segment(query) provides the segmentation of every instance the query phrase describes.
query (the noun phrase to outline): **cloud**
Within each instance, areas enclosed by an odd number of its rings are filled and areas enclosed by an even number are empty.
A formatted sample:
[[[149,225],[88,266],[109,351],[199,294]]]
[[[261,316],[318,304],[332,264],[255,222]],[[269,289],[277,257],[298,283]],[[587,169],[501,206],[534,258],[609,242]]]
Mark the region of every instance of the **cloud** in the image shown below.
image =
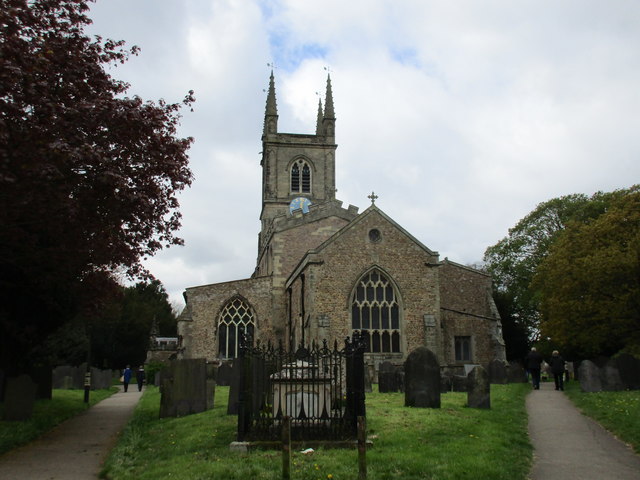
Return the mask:
[[[142,53],[112,74],[131,83],[131,91],[145,98],[178,101],[190,88],[196,91],[195,113],[185,112],[180,133],[197,139],[190,156],[196,182],[181,198],[185,246],[163,252],[147,263],[176,300],[186,287],[249,277],[255,266],[261,202],[260,141],[270,64],[274,62],[280,131],[314,133],[319,94],[324,98],[327,69],[331,72],[337,121],[337,197],[347,203],[366,209],[372,189],[379,195],[377,205],[430,248],[462,264],[480,261],[486,248],[500,240],[515,223],[543,201],[562,195],[628,187],[640,178],[640,136],[636,135],[640,109],[640,4],[630,1],[490,2],[458,2],[367,0],[318,2],[238,0],[138,0],[108,0],[93,5],[94,31],[142,46]]]

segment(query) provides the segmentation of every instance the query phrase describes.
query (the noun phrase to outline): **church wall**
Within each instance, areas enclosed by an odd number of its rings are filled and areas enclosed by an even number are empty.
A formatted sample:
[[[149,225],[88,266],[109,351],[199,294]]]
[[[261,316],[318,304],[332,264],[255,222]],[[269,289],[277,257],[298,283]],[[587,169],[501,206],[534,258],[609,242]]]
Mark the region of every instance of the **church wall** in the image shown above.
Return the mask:
[[[187,300],[190,311],[190,320],[179,320],[178,325],[179,332],[185,339],[185,349],[184,358],[205,358],[210,361],[217,358],[217,338],[216,333],[218,317],[223,306],[232,298],[238,295],[247,301],[254,310],[256,322],[256,337],[263,341],[274,340],[274,329],[272,323],[272,284],[270,276],[194,287],[186,289]]]
[[[447,363],[460,366],[466,363],[486,365],[496,357],[496,346],[493,334],[496,325],[499,319],[491,307],[491,277],[479,271],[453,263],[445,261],[440,268],[441,272],[441,300],[443,329],[446,340],[444,344],[444,353]],[[471,337],[471,347],[472,357],[469,362],[455,362],[455,336]]]
[[[434,262],[438,259],[431,255],[378,214],[368,215],[313,257],[312,262],[304,271],[307,309],[312,313],[310,333],[317,341],[328,335],[330,341],[337,340],[341,343],[351,333],[350,312],[350,299],[352,291],[360,277],[373,266],[377,266],[396,284],[403,310],[401,321],[403,335],[401,348],[402,354],[375,354],[380,357],[389,357],[397,363],[402,362],[410,350],[426,344],[424,315],[430,315],[439,326],[440,310],[439,306],[438,269],[425,266],[427,262]],[[378,244],[369,240],[369,230],[376,227],[381,233],[382,239]],[[439,328],[434,328],[430,334],[439,336]],[[442,342],[438,337],[432,344],[438,346]]]
[[[274,283],[278,286],[283,286],[287,278],[307,251],[316,247],[325,241],[346,224],[346,220],[335,217],[330,217],[314,222],[300,225],[300,226],[282,231],[275,234],[271,243],[273,255],[273,263]]]

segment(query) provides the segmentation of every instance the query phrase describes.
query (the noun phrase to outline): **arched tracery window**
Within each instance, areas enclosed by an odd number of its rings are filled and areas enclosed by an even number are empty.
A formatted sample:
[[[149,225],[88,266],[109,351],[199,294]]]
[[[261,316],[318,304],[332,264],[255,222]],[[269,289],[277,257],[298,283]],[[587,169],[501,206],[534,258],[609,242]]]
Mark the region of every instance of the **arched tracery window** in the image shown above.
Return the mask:
[[[290,176],[290,183],[291,193],[311,193],[311,170],[307,162],[302,159],[297,159],[291,167]]]
[[[218,353],[220,358],[235,358],[238,354],[238,346],[240,338],[244,331],[253,336],[255,325],[254,313],[246,302],[239,298],[235,298],[225,305],[220,314],[218,325]]]
[[[365,351],[372,353],[401,352],[400,308],[394,287],[387,277],[378,270],[374,269],[361,278],[355,290],[352,302],[352,330],[361,330],[363,334],[367,347]]]

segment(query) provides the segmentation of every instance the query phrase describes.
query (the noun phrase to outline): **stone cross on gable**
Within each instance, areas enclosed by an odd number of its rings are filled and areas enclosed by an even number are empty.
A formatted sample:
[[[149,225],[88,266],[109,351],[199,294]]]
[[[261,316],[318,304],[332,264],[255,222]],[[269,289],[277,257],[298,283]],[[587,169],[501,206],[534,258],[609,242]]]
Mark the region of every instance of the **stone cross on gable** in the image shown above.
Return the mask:
[[[372,191],[371,195],[367,196],[371,201],[372,205],[375,204],[375,200],[379,198],[373,191]]]

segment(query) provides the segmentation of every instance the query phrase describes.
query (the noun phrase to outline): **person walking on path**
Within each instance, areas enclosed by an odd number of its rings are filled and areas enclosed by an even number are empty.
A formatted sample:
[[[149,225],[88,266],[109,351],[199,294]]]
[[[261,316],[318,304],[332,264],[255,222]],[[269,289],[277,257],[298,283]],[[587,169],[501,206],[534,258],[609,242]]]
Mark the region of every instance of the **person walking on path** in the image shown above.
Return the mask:
[[[145,366],[141,365],[138,370],[136,374],[137,383],[139,392],[142,391],[143,384],[145,379],[145,374],[144,367]]]
[[[130,365],[127,365],[123,372],[122,379],[124,389],[124,393],[128,391],[128,386],[131,380],[132,374],[132,372],[130,368]]]
[[[528,429],[531,442],[534,448],[534,462],[528,480],[638,480],[640,476],[640,456],[634,453],[630,447],[617,439],[597,423],[579,412],[564,393],[559,394],[554,391],[550,383],[543,383],[541,389],[532,391],[526,396],[526,407],[528,415]]]
[[[104,461],[133,412],[141,396],[137,391],[124,396],[119,392],[100,402],[76,416],[60,424],[31,443],[10,451],[0,456],[0,479],[41,480],[96,480],[102,469]]]
[[[565,361],[559,354],[559,350],[555,350],[552,352],[552,356],[549,363],[551,371],[554,377],[555,389],[556,390],[564,391],[564,385]]]
[[[543,359],[540,353],[538,353],[535,347],[532,347],[531,350],[527,356],[526,359],[527,368],[531,374],[532,378],[532,384],[533,388],[537,390],[540,388],[540,384],[541,366]]]

